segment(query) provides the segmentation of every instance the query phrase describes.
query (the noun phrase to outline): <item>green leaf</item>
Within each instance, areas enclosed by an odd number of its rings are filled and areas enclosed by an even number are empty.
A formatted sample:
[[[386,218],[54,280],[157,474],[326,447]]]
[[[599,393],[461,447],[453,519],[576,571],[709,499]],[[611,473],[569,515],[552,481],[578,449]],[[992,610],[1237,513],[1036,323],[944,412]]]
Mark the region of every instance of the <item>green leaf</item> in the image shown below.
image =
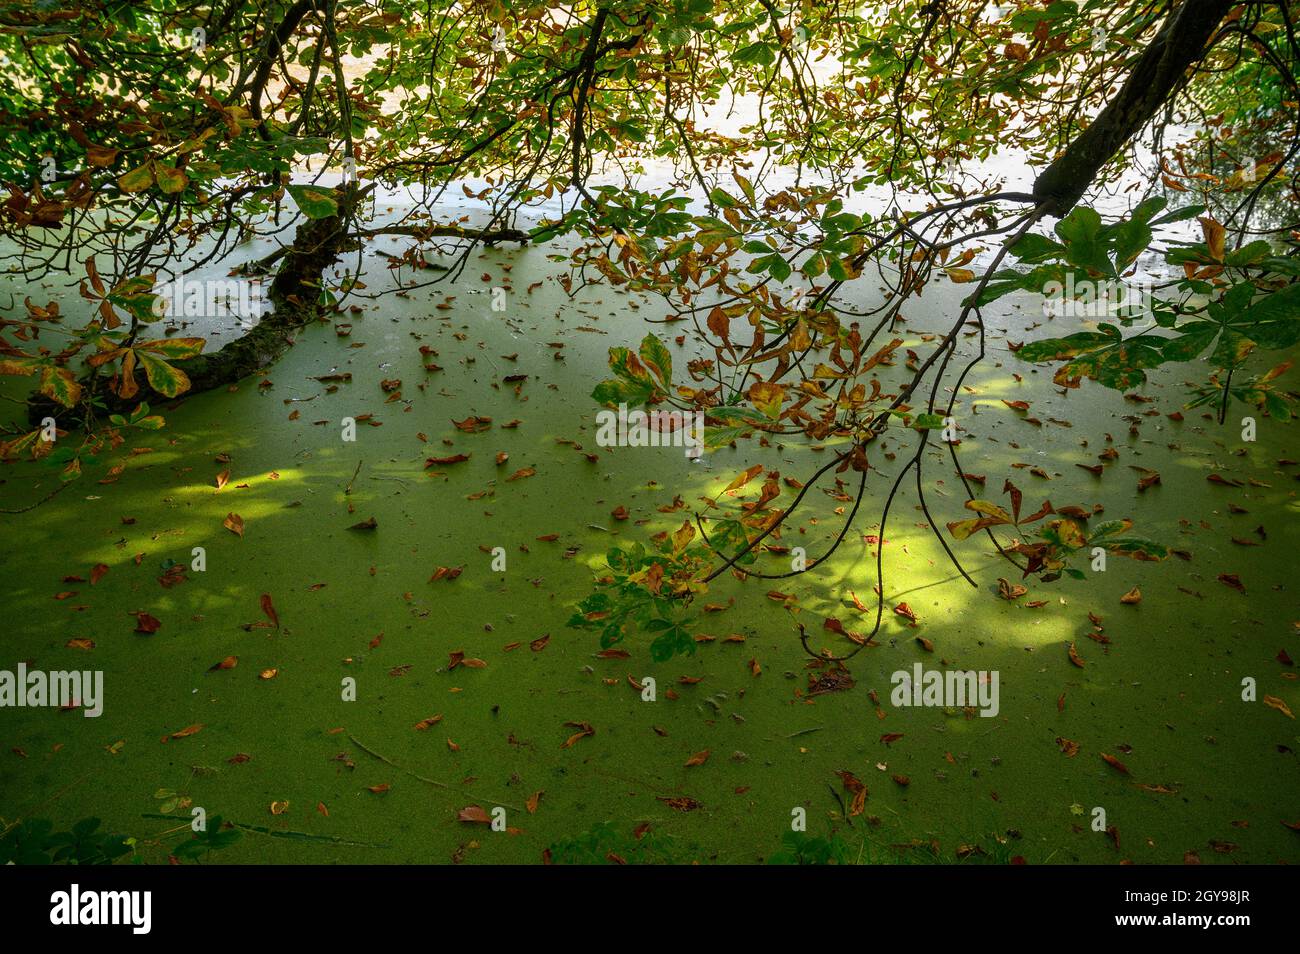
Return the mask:
[[[1107,255],[1107,244],[1101,236],[1102,220],[1096,210],[1083,206],[1078,206],[1056,224],[1055,230],[1066,246],[1065,259],[1070,263],[1096,273],[1113,276],[1114,269]]]
[[[1202,215],[1206,210],[1204,206],[1198,205],[1192,205],[1165,214],[1154,219],[1149,224],[1154,226],[1174,223],[1187,220]]]
[[[177,194],[184,191],[189,181],[187,174],[183,171],[165,163],[154,161],[153,168],[155,179],[161,191],[167,194]]]
[[[1296,344],[1300,339],[1300,283],[1293,283],[1278,291],[1270,293],[1244,309],[1233,324],[1244,334],[1264,348],[1284,348]]]
[[[192,358],[202,353],[205,343],[205,339],[196,337],[183,337],[181,338],[159,339],[138,342],[133,346],[137,352],[147,351],[166,359],[177,360]]]
[[[338,215],[339,205],[335,190],[316,186],[292,185],[285,187],[304,214],[310,219],[322,219]]]
[[[189,389],[190,381],[186,374],[155,355],[147,351],[137,351],[136,355],[140,364],[144,369],[149,383],[155,391],[169,398],[175,397]]]
[[[1116,271],[1121,272],[1137,258],[1150,244],[1153,239],[1152,228],[1145,222],[1137,219],[1133,219],[1116,226],[1115,233],[1114,258]]]
[[[73,407],[81,397],[82,388],[71,371],[64,367],[48,366],[41,369],[39,391],[66,407]]]
[[[644,404],[656,392],[652,382],[631,380],[623,378],[605,380],[597,385],[591,395],[596,402],[607,407],[615,408],[620,404],[626,404],[630,406],[638,406]]]
[[[1065,250],[1065,246],[1044,236],[1032,233],[1026,233],[1009,248],[1011,254],[1021,261],[1028,263],[1038,263],[1060,257]]]
[[[132,193],[143,191],[151,187],[154,182],[154,175],[151,162],[146,162],[145,164],[120,176],[117,181],[123,192]]]
[[[640,345],[639,354],[643,363],[659,380],[665,388],[671,387],[672,373],[672,358],[665,345],[654,334],[647,334]]]

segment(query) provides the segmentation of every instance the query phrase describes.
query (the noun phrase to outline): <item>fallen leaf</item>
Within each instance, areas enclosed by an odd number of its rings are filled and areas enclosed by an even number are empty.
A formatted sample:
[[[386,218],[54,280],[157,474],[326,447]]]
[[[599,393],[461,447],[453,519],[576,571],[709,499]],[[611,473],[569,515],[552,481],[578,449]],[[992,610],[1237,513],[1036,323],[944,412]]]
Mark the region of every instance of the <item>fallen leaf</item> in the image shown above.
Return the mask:
[[[1013,600],[1027,593],[1027,588],[1021,584],[1015,583],[1014,584],[1003,578],[998,578],[998,585],[1000,597],[1006,600]]]
[[[262,611],[278,629],[280,625],[277,612],[273,604],[272,598],[269,594],[263,593],[260,598],[260,604]]]
[[[1131,775],[1130,771],[1124,763],[1115,757],[1105,753],[1100,753],[1102,759],[1113,768],[1125,775]]]
[[[458,813],[458,821],[469,824],[491,824],[492,819],[486,810],[477,805],[469,805],[462,809]]]
[[[1218,581],[1244,594],[1246,592],[1244,585],[1237,574],[1226,574],[1221,574],[1217,577]]]
[[[567,748],[571,747],[584,737],[595,735],[595,730],[589,723],[583,722],[565,722],[566,726],[581,730],[572,735],[562,744],[561,748]]]
[[[1264,695],[1261,700],[1268,706],[1275,709],[1291,719],[1295,718],[1292,712],[1285,702],[1281,699],[1270,695]]]

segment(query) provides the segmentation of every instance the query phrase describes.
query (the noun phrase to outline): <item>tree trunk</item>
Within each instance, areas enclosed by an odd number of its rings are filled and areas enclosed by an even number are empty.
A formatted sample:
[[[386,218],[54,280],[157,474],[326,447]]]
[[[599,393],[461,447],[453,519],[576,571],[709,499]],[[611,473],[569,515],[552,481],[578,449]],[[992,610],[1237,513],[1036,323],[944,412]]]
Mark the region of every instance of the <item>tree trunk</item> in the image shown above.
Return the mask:
[[[1232,0],[1185,0],[1169,15],[1156,36],[1139,57],[1121,89],[1096,118],[1036,180],[1032,193],[1040,203],[1047,202],[1049,214],[1063,217],[1076,204],[1103,167],[1125,145],[1186,82],[1190,68],[1203,57],[1208,40],[1235,4]]]
[[[126,400],[105,389],[106,379],[92,375],[82,381],[88,395],[95,394],[111,413],[127,414],[143,401],[156,405],[229,385],[273,363],[286,348],[293,333],[320,314],[317,305],[321,276],[348,244],[345,228],[350,209],[342,206],[338,215],[302,222],[296,232],[294,240],[282,260],[268,292],[273,311],[263,316],[250,331],[217,350],[170,363],[190,377],[190,389],[174,399],[156,393],[137,368],[138,393]],[[27,401],[29,422],[37,426],[48,416],[61,423],[80,413],[80,407],[66,408],[39,392],[31,395]]]

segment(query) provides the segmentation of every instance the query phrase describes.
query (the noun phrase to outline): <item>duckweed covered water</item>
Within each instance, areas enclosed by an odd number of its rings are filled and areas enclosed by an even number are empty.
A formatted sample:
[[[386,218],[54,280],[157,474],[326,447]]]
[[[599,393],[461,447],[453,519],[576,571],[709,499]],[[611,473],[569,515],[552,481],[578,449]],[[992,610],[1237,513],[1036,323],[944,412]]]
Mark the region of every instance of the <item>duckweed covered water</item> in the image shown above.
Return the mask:
[[[813,572],[789,580],[715,581],[694,654],[654,663],[641,636],[622,643],[630,658],[599,658],[596,636],[564,625],[601,570],[605,551],[675,527],[752,463],[804,480],[826,459],[819,452],[751,443],[691,463],[678,448],[598,448],[591,388],[604,377],[607,348],[638,342],[663,306],[603,288],[566,300],[542,250],[486,250],[459,284],[363,304],[343,338],[328,324],[310,327],[266,376],[182,402],[161,432],[133,437],[47,504],[2,517],[5,667],[103,669],[106,697],[101,718],[48,709],[0,709],[0,818],[50,818],[63,828],[88,815],[139,839],[144,860],[160,863],[184,835],[191,805],[254,830],[212,860],[236,862],[540,862],[545,851],[609,823],[614,853],[633,851],[648,824],[656,860],[756,862],[777,853],[796,807],[806,809],[810,836],[837,831],[860,860],[1025,860],[1029,862],[1300,862],[1300,766],[1300,728],[1264,695],[1300,710],[1300,690],[1278,653],[1299,659],[1293,581],[1297,469],[1287,426],[1261,418],[1256,442],[1241,442],[1238,407],[1223,428],[1194,410],[1170,420],[1185,398],[1178,371],[1156,373],[1137,401],[1089,384],[1065,395],[1006,345],[1049,332],[1033,300],[989,316],[989,355],[958,398],[963,469],[985,476],[990,500],[1008,476],[1025,491],[1026,506],[1076,504],[1136,520],[1135,531],[1191,554],[1159,564],[1111,558],[1107,570],[1000,599],[997,580],[1019,578],[981,536],[954,546],[977,588],[957,577],[908,490],[885,531],[887,620],[878,640],[850,663],[853,687],[811,695],[809,661],[779,594],[795,597],[815,648],[853,648],[822,625],[829,616],[862,633],[875,615],[854,610],[851,593],[872,605],[879,506],[914,434],[891,435],[871,455],[870,499],[841,549]],[[998,716],[891,705],[891,674],[918,664],[999,672]],[[781,541],[820,555],[849,503],[814,490]],[[942,446],[927,455],[928,502],[938,524],[970,516]],[[0,471],[5,508],[37,500],[58,484],[51,467],[22,462]],[[930,292],[903,332],[911,349],[947,322],[960,288]],[[687,323],[658,326],[680,370],[694,354]],[[457,818],[468,806],[506,809],[507,833]],[[844,770],[868,786],[865,809],[848,821]],[[195,546],[206,550],[206,570],[164,587],[169,566],[190,564]],[[1119,453],[1099,479],[1080,468],[1109,446]],[[488,291],[510,277],[506,312],[492,312]],[[465,434],[452,423],[473,416],[492,418],[486,431]],[[631,684],[648,675],[660,688],[652,704]],[[1160,482],[1139,493],[1136,467],[1160,472]],[[139,611],[162,623],[152,635],[136,632]],[[343,417],[358,419],[356,442],[341,440]],[[459,454],[469,461],[425,468],[426,459]],[[1257,680],[1257,702],[1242,701],[1243,678]],[[380,382],[398,380],[401,399],[389,403]],[[491,570],[494,547],[506,550],[506,572]],[[243,519],[242,536],[222,525],[231,512]],[[456,652],[486,665],[450,667]],[[919,622],[887,612],[905,602]],[[430,583],[439,566],[462,572]],[[350,373],[336,388],[317,377]],[[1092,830],[1097,807],[1110,833]],[[269,595],[278,629],[259,604]],[[1217,580],[1235,573],[1245,592]]]

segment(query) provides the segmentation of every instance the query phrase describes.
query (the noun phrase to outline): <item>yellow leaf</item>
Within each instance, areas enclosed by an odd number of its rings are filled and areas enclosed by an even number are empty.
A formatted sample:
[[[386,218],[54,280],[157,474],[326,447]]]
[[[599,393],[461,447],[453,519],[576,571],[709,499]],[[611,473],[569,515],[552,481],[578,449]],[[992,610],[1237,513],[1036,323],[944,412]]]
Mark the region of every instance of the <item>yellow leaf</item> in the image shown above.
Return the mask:
[[[1275,709],[1291,719],[1295,718],[1292,712],[1285,702],[1279,698],[1265,694],[1262,701],[1268,706]]]

